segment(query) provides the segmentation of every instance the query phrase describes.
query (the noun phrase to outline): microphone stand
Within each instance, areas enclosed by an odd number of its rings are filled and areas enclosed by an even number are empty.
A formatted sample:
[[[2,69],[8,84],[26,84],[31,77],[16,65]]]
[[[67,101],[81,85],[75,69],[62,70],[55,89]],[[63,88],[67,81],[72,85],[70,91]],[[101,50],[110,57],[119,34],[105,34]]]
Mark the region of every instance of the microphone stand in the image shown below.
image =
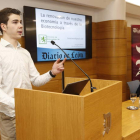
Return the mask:
[[[64,91],[64,82],[65,84],[64,77],[64,71],[62,71],[62,88]],[[63,63],[63,65],[64,65],[64,64]]]
[[[77,66],[88,78],[90,82],[91,88],[91,92],[95,91],[92,89],[96,89],[96,87],[93,87],[92,84],[90,77],[80,68],[78,64],[74,63],[76,62],[74,61],[66,54],[64,50],[59,47],[54,41],[51,41],[52,44],[57,46],[61,51],[63,51],[64,54]]]

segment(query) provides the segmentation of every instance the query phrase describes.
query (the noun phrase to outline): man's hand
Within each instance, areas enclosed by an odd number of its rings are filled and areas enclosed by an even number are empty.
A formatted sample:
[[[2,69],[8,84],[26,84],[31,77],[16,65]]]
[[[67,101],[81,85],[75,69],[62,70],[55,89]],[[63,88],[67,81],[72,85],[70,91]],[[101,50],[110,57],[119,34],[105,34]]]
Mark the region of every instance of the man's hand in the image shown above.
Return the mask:
[[[53,65],[52,70],[51,71],[53,75],[57,75],[57,74],[62,72],[64,69],[63,63],[64,64],[66,60],[66,57],[61,63],[60,61],[60,57]]]

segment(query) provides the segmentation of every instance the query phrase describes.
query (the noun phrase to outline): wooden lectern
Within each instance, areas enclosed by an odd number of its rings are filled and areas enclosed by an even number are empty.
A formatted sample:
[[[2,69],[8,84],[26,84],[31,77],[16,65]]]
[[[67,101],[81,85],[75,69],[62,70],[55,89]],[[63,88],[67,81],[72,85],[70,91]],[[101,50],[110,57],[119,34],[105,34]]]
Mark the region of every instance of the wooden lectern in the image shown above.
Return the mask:
[[[122,140],[122,126],[121,122],[122,118],[122,82],[109,80],[92,79],[93,86],[97,88],[94,92],[90,93],[90,86],[89,81],[82,91],[80,95],[72,95],[68,94],[51,92],[47,91],[32,90],[20,89],[15,89],[15,100],[16,120],[16,124],[17,140]],[[66,84],[86,79],[84,78],[66,78],[65,81]]]

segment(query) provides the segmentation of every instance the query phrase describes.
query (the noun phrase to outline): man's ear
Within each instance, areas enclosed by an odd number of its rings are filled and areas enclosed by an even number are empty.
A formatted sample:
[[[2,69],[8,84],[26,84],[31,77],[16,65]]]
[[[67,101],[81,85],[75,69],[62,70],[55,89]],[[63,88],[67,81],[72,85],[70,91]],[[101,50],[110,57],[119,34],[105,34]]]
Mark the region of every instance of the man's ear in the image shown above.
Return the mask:
[[[6,29],[6,24],[2,23],[0,25],[2,30],[5,31]]]

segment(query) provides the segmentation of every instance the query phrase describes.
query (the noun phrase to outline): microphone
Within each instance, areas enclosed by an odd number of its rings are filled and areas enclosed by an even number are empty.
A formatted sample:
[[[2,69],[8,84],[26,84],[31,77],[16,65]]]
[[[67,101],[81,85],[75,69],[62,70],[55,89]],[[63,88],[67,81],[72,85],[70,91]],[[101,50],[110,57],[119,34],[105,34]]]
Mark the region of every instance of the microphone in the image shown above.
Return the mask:
[[[88,78],[90,82],[91,90],[91,92],[95,91],[92,89],[96,89],[96,87],[93,87],[92,84],[90,77],[80,68],[78,64],[77,65],[73,59],[70,59],[72,58],[68,56],[63,49],[58,46],[54,41],[51,41],[52,46],[53,45],[56,45],[69,59],[83,72]]]

